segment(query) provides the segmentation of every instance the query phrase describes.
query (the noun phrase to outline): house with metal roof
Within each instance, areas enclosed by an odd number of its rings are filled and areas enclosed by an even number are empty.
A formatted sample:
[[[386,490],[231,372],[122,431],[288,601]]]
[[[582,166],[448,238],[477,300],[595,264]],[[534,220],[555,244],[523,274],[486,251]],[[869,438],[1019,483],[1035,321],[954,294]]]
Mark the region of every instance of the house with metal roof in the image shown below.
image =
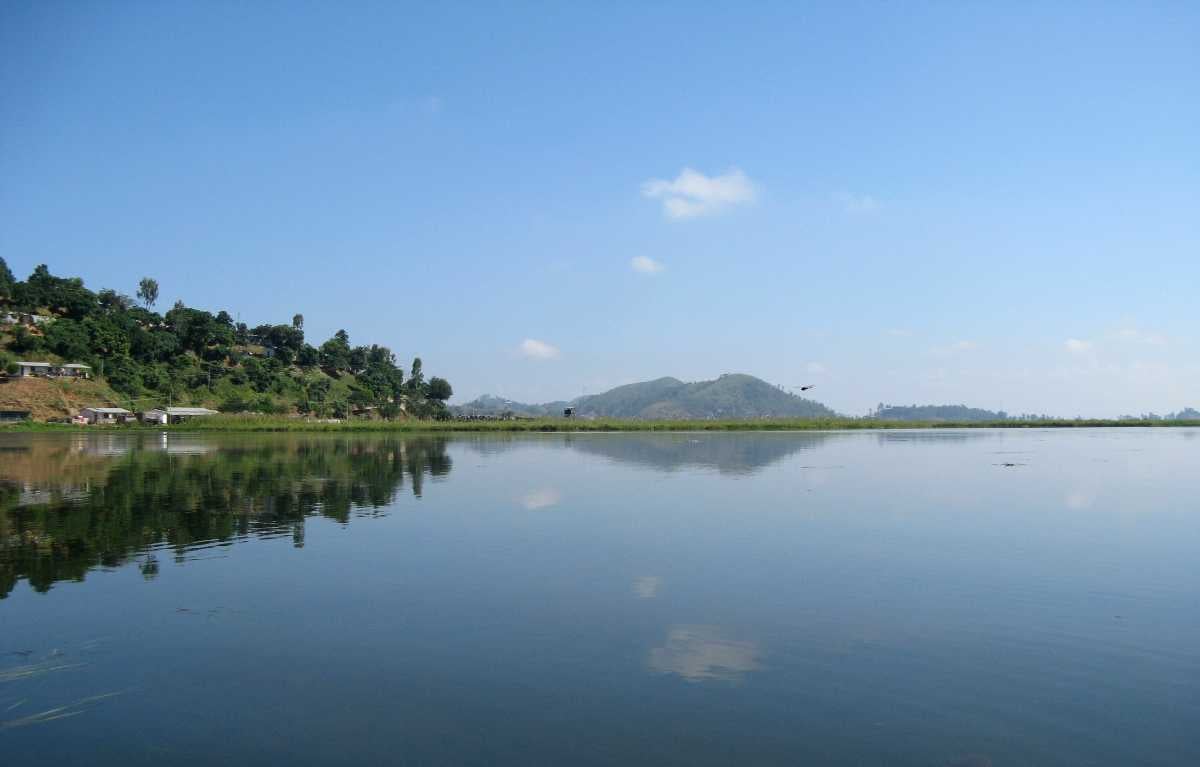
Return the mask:
[[[143,413],[141,417],[144,422],[158,424],[179,423],[189,418],[216,415],[219,411],[201,407],[168,407],[152,409]]]
[[[83,378],[86,379],[91,377],[91,366],[81,363],[68,363],[55,367],[55,374],[67,377]]]
[[[18,375],[22,377],[41,376],[48,376],[52,373],[53,365],[49,362],[27,361],[17,361],[18,371]]]
[[[86,379],[91,377],[91,366],[81,363],[56,364],[44,361],[20,361],[16,362],[18,369],[17,375],[24,377],[36,376],[41,377],[55,376]]]
[[[133,417],[133,413],[127,409],[112,407],[89,407],[81,409],[80,414],[89,424],[111,424],[122,423]]]

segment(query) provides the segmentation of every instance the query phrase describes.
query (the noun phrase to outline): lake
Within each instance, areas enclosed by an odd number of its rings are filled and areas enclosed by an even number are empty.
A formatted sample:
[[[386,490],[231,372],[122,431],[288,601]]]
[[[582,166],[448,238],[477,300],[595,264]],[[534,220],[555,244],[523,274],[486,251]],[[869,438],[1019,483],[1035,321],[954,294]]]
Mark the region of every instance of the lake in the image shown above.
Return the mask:
[[[505,436],[200,435],[94,430],[68,434],[0,434],[0,750],[4,763],[396,765],[1192,765],[1200,760],[1200,432],[1192,429],[1027,430],[838,433],[608,434]]]

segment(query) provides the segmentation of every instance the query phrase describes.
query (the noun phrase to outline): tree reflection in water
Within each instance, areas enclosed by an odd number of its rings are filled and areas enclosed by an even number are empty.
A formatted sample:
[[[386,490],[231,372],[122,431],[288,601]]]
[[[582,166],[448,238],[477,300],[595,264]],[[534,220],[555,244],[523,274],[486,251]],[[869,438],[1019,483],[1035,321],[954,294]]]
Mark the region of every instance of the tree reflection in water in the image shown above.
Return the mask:
[[[296,546],[303,546],[306,517],[324,516],[347,524],[353,515],[377,515],[390,506],[407,481],[413,495],[420,498],[426,478],[448,475],[451,467],[445,439],[274,435],[234,438],[193,438],[171,434],[119,435],[87,434],[67,440],[36,435],[9,435],[0,446],[0,599],[6,597],[22,577],[41,593],[60,580],[80,580],[94,567],[116,567],[138,558],[142,574],[149,579],[158,575],[157,549],[169,548],[180,562],[195,548],[250,537],[291,536]]]

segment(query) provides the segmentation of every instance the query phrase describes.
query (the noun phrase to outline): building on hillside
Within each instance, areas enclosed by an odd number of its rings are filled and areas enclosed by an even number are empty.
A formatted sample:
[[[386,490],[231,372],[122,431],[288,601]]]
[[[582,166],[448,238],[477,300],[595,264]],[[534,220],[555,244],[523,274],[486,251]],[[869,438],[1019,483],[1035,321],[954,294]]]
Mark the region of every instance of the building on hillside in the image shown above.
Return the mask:
[[[201,407],[168,407],[152,409],[141,414],[142,422],[158,424],[175,424],[180,423],[189,418],[216,415],[219,411]]]
[[[57,377],[80,378],[86,379],[91,377],[91,366],[81,363],[69,363],[60,365],[54,363],[39,361],[35,362],[29,361],[17,361],[18,375],[22,377]]]
[[[91,377],[91,366],[80,363],[69,363],[54,368],[54,373],[60,376],[87,379]]]
[[[25,410],[0,410],[0,423],[16,422],[20,421],[29,420],[31,416],[31,411]]]
[[[48,362],[17,361],[18,371],[18,375],[22,377],[42,376],[42,377],[51,375],[53,368],[52,364]]]
[[[0,314],[0,324],[7,324],[42,325],[52,320],[53,316],[39,315],[26,312],[13,312],[11,311]]]
[[[134,415],[128,410],[123,408],[105,407],[90,407],[81,409],[80,414],[90,424],[110,424],[123,423],[131,419]]]

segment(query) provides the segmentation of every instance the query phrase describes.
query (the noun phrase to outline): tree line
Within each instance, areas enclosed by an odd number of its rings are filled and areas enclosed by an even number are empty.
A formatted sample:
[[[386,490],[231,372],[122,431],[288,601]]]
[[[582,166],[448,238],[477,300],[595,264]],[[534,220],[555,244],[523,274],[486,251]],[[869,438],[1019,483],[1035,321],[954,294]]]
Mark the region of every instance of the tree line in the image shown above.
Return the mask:
[[[345,329],[315,347],[305,339],[303,314],[294,314],[290,323],[249,326],[223,310],[215,313],[177,303],[162,315],[155,311],[160,285],[148,276],[137,285],[136,299],[112,289],[91,291],[79,277],[58,277],[40,264],[26,280],[17,280],[0,257],[0,308],[19,317],[0,336],[0,363],[15,372],[14,360],[44,354],[87,364],[117,392],[134,401],[214,403],[223,411],[296,412],[320,416],[344,417],[353,412],[376,412],[385,419],[405,414],[429,418],[449,417],[445,403],[454,393],[447,379],[425,375],[420,357],[413,359],[406,375],[390,348],[379,345],[353,345]],[[26,314],[48,318],[39,322],[21,321]]]

